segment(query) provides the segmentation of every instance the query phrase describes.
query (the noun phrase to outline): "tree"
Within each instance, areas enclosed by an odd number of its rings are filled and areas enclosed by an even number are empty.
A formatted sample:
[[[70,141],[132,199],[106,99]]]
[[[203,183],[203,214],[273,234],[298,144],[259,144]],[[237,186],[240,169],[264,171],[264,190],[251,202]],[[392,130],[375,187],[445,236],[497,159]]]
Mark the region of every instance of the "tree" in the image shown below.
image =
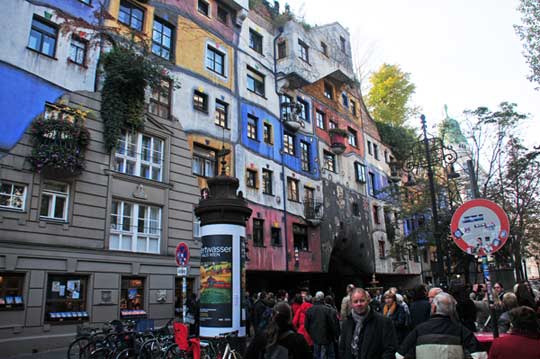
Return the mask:
[[[383,64],[370,78],[371,88],[368,94],[366,102],[371,113],[375,120],[381,122],[395,126],[402,126],[408,118],[418,113],[418,109],[409,104],[412,95],[415,91],[415,85],[410,82],[410,74],[402,71],[398,65]]]
[[[531,81],[540,84],[540,46],[537,45],[540,43],[540,3],[536,0],[521,0],[518,9],[522,15],[522,25],[515,25],[514,27],[523,44],[524,54],[526,60],[530,67],[531,73],[527,78]]]

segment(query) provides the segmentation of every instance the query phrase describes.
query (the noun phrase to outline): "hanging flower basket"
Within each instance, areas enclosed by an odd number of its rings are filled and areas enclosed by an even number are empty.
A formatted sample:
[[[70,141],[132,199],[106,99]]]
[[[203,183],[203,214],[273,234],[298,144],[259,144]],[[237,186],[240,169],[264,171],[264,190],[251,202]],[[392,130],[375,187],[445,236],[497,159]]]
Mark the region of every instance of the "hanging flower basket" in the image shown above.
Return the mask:
[[[334,128],[329,130],[332,151],[336,154],[341,154],[345,151],[346,147],[346,141],[348,134],[346,130],[338,128]]]
[[[59,118],[49,118],[51,119],[39,118],[32,123],[30,131],[33,138],[34,146],[29,160],[32,165],[34,170],[47,176],[59,178],[72,177],[81,173],[85,166],[84,153],[90,139],[89,131],[82,124],[82,120],[75,116],[74,120]]]

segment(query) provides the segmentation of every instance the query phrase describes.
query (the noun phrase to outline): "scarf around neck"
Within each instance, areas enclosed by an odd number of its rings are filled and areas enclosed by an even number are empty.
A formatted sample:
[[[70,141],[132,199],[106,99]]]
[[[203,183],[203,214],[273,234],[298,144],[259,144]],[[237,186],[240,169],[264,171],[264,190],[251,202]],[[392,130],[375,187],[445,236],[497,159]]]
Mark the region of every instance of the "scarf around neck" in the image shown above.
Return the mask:
[[[359,358],[359,336],[364,322],[370,311],[369,304],[365,313],[361,315],[357,313],[353,310],[351,311],[353,322],[354,320],[355,325],[352,342],[351,343],[352,354],[354,358]]]
[[[384,306],[383,312],[384,316],[392,315],[395,311],[397,307],[397,303],[395,302],[393,302],[393,303],[390,307],[387,305]]]

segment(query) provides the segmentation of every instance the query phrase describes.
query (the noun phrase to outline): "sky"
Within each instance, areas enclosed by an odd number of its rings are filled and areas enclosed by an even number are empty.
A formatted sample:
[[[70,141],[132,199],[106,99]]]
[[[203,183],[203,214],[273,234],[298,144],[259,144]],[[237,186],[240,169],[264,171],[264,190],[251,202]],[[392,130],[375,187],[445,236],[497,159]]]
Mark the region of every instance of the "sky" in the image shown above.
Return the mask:
[[[529,69],[522,54],[522,45],[512,26],[520,23],[520,13],[516,10],[519,0],[309,0],[287,0],[293,12],[304,17],[309,24],[320,25],[337,21],[350,31],[353,54],[367,71],[375,71],[382,63],[397,64],[404,71],[410,73],[410,80],[417,86],[412,103],[421,107],[430,128],[444,118],[444,104],[448,105],[449,116],[461,120],[463,110],[486,106],[494,111],[502,101],[515,102],[519,112],[531,114],[531,121],[522,129],[527,145],[540,145],[540,91],[535,91],[535,85],[527,80]]]

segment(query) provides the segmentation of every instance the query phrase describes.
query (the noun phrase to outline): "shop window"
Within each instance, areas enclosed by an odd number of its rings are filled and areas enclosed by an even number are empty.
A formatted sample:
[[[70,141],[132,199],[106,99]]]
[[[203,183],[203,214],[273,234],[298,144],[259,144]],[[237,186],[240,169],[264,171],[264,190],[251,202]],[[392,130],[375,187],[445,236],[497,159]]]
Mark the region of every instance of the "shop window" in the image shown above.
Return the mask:
[[[264,246],[264,220],[258,219],[253,219],[253,242],[254,246],[260,246],[260,247]]]
[[[294,248],[299,250],[300,251],[307,251],[309,250],[309,246],[307,230],[307,226],[298,224],[293,224],[293,230]]]
[[[122,277],[120,297],[120,314],[122,318],[132,318],[143,317],[147,314],[144,310],[144,278],[138,278]]]
[[[12,310],[23,309],[24,307],[23,288],[24,290],[24,274],[20,273],[10,273],[0,272],[0,310]]]
[[[45,320],[51,322],[70,322],[88,320],[89,316],[87,310],[87,277],[67,275],[57,275],[49,274],[47,284],[46,293]]]

